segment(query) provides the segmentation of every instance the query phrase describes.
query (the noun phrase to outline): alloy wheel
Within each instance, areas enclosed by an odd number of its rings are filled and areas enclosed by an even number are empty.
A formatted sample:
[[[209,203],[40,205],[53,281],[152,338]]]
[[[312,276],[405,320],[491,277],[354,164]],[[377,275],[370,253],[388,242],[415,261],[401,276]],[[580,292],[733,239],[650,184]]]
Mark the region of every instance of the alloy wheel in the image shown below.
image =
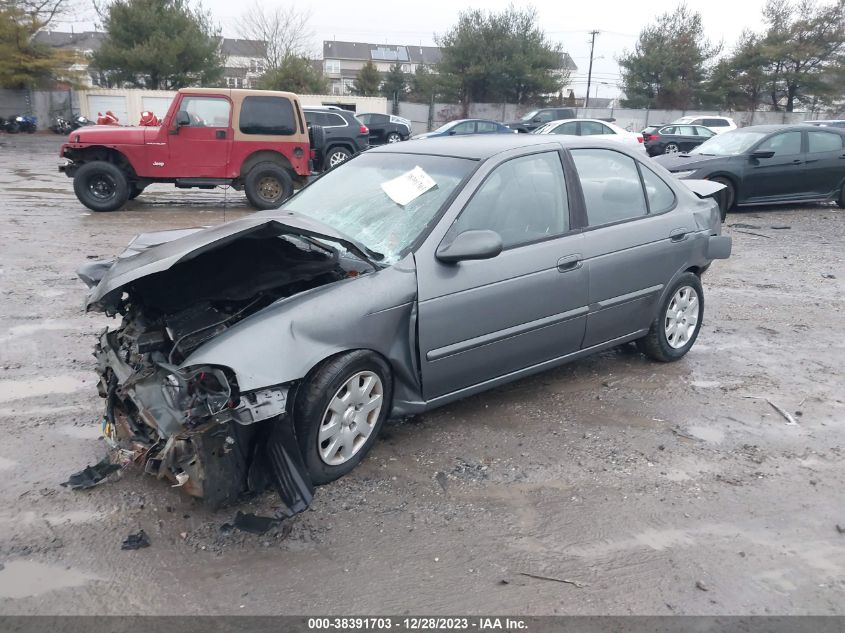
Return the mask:
[[[332,169],[345,161],[347,157],[345,153],[341,152],[336,152],[330,155],[329,161],[329,165]]]
[[[675,154],[679,152],[679,146],[673,143],[670,143],[665,146],[664,150],[664,154]]]

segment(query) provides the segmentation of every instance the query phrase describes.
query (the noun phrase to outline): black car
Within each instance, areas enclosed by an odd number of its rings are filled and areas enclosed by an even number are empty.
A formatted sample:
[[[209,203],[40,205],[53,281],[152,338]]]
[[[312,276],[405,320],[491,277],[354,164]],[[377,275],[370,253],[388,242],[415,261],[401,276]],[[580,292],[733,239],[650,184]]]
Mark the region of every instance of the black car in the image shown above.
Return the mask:
[[[687,152],[700,145],[717,134],[705,126],[693,125],[673,124],[663,126],[643,134],[644,141],[647,153],[651,156],[662,154],[672,154],[682,152]]]
[[[840,207],[845,208],[845,130],[804,125],[761,125],[734,130],[711,138],[687,154],[658,155],[655,160],[679,178],[705,179],[724,184],[721,200],[723,220],[728,210],[737,207],[781,203],[835,201]]]
[[[406,140],[410,137],[411,131],[411,123],[409,120],[393,115],[378,113],[357,113],[356,118],[369,128],[369,141],[370,145],[379,145],[389,143],[394,143]]]
[[[520,119],[521,120],[505,123],[505,125],[521,133],[527,133],[554,120],[572,119],[576,118],[576,113],[574,109],[570,108],[544,108],[530,111]]]
[[[315,106],[307,106],[303,108],[307,124],[311,131],[314,167],[322,171],[332,168],[344,162],[354,155],[368,148],[369,142],[369,129],[357,118],[353,112],[332,106],[319,107]]]

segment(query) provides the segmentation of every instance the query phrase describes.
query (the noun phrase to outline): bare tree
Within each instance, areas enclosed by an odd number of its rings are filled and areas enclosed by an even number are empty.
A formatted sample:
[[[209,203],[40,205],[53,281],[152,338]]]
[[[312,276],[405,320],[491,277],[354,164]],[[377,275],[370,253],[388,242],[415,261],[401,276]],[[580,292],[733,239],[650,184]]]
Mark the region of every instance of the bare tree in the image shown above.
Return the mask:
[[[237,31],[242,38],[266,42],[265,60],[268,70],[279,68],[288,56],[307,56],[311,51],[313,34],[308,25],[311,15],[310,9],[299,10],[293,5],[286,7],[272,7],[264,6],[257,0],[241,17]]]

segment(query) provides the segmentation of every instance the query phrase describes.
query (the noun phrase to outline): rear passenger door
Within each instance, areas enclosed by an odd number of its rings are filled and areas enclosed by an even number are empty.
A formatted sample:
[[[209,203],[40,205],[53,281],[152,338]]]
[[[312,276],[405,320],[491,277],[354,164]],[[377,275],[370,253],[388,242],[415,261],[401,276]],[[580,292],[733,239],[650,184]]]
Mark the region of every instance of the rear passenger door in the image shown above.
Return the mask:
[[[587,225],[584,230],[585,265],[589,267],[589,308],[583,347],[588,348],[647,329],[656,311],[657,303],[663,289],[690,258],[691,235],[695,230],[690,217],[671,212],[676,205],[675,193],[655,172],[626,154],[609,149],[571,149],[584,199]]]
[[[815,196],[826,196],[838,190],[845,178],[845,149],[843,145],[843,135],[834,132],[822,131],[811,131],[806,133],[808,140],[808,148],[806,156],[806,177],[809,187],[810,193]]]

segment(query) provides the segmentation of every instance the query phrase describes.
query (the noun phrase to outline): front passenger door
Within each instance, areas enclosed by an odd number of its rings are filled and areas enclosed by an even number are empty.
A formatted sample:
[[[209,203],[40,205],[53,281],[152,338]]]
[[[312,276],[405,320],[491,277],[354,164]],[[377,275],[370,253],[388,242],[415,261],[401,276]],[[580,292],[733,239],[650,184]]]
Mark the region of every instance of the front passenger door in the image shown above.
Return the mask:
[[[757,158],[749,157],[746,175],[743,181],[740,201],[757,202],[764,202],[768,199],[782,200],[791,198],[798,199],[808,196],[810,187],[805,178],[804,155],[802,148],[802,131],[791,131],[773,135],[754,148],[758,151],[774,151],[772,158]]]
[[[493,169],[484,179],[440,243],[448,243],[464,230],[491,229],[501,236],[505,250],[492,259],[445,264],[431,254],[417,254],[418,300],[418,340],[424,396],[427,401],[578,351],[584,331],[587,302],[588,271],[582,260],[583,235],[570,229],[569,201],[559,152],[552,150],[509,159]]]

